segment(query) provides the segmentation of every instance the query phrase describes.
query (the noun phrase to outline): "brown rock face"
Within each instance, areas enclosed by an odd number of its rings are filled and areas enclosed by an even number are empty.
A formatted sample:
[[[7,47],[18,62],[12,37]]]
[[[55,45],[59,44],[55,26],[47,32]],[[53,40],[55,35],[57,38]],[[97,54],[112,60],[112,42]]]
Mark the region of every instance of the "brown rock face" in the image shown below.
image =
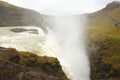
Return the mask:
[[[59,78],[48,74],[37,71],[38,70],[31,69],[24,67],[23,67],[19,65],[17,65],[8,61],[0,60],[0,79],[3,80],[63,80]]]
[[[20,52],[14,49],[10,48],[6,48],[0,47],[0,80],[68,80],[68,79],[62,70],[61,66],[60,66],[59,62],[56,58],[48,57],[43,57],[37,56],[31,53],[25,52]]]
[[[0,47],[0,57],[5,59],[8,60],[15,62],[18,62],[20,58],[17,51],[15,49],[9,48],[8,49]]]

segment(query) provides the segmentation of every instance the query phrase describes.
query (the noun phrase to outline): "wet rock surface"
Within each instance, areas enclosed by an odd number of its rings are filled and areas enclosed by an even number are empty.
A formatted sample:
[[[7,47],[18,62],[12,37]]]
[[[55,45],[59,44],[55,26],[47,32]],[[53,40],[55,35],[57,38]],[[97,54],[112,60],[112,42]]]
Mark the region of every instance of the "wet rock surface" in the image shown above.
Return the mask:
[[[19,28],[14,28],[9,30],[15,33],[28,32],[31,34],[39,34],[37,29],[31,29]]]

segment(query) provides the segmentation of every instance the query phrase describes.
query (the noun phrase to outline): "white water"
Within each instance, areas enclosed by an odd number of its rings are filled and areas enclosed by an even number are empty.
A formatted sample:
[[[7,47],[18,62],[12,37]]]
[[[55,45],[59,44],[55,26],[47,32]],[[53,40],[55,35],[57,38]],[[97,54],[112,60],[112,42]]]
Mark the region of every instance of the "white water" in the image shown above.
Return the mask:
[[[14,27],[0,27],[0,46],[8,48],[10,47],[11,48],[16,48],[17,50],[31,52],[41,56],[48,55],[46,56],[51,56],[55,57],[55,52],[53,48],[49,42],[45,34],[42,29],[34,26],[18,26]],[[34,29],[38,30],[38,34],[31,34],[30,31],[27,31],[19,33],[15,33],[10,31],[11,29],[15,29],[13,28],[19,28],[30,29]]]
[[[63,66],[65,66],[65,68],[67,68],[67,71],[64,69],[68,76],[71,80],[90,80],[89,74],[90,72],[88,56],[86,52],[85,43],[85,35],[84,30],[85,32],[83,25],[81,24],[78,16],[54,16],[56,17],[52,17],[48,19],[48,23],[53,23],[48,26],[53,26],[51,27],[52,31],[49,31],[48,35],[51,40],[52,40],[55,45],[55,47],[57,51],[57,56]]]

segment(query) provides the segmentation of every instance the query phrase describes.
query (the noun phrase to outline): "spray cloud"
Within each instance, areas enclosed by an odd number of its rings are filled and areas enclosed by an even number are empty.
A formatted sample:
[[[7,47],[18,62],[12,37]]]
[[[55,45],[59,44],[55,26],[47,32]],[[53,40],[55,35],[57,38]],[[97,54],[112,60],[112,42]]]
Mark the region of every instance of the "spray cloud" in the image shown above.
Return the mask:
[[[89,77],[89,70],[90,72],[89,66],[89,62],[88,57],[86,53],[85,44],[85,39],[84,28],[82,24],[81,25],[79,18],[80,20],[79,16],[57,16],[49,18],[49,23],[54,23],[50,26],[52,26],[52,34],[50,33],[48,33],[48,36],[52,38],[53,40],[54,38],[54,44],[57,44],[57,46],[55,46],[57,51],[57,54],[56,54],[58,58],[61,62],[61,64],[65,64],[65,67],[72,73],[72,77],[73,79],[71,80],[90,80]]]

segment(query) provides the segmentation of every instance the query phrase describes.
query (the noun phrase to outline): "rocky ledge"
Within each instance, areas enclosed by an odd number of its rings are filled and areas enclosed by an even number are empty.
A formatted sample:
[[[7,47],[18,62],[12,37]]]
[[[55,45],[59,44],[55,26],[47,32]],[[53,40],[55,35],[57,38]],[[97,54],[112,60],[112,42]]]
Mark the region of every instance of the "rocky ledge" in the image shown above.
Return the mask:
[[[68,80],[68,79],[63,71],[59,62],[57,59],[57,58],[42,56],[38,56],[34,54],[27,52],[17,51],[17,50],[12,48],[8,48],[0,47],[0,80]]]

